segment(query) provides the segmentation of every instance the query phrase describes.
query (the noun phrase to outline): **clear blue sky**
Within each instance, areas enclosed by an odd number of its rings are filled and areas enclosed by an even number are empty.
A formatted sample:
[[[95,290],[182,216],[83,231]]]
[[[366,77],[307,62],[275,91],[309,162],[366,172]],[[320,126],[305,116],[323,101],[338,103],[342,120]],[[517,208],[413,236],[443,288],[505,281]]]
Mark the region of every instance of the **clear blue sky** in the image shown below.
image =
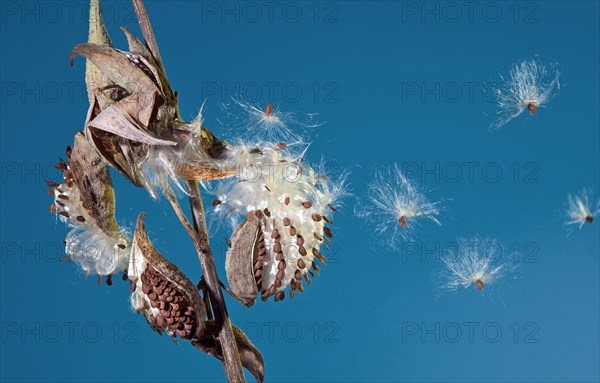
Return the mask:
[[[240,90],[241,96],[277,105],[283,110],[318,114],[327,124],[310,134],[309,161],[325,156],[332,170],[351,168],[354,197],[361,199],[375,169],[395,163],[410,169],[431,191],[431,198],[450,198],[440,226],[426,224],[417,232],[416,245],[393,253],[372,247],[370,231],[352,214],[353,198],[334,218],[335,249],[330,262],[300,297],[277,304],[260,302],[249,310],[229,299],[230,317],[245,330],[265,356],[267,381],[433,382],[599,381],[599,220],[568,237],[560,214],[568,193],[589,186],[599,193],[599,4],[593,1],[485,2],[273,2],[204,2],[160,0],[146,3],[172,87],[180,92],[181,115],[191,120],[206,97],[205,124],[220,134],[221,103]],[[87,37],[87,4],[76,2],[0,2],[1,71],[2,241],[1,278],[1,381],[154,382],[211,382],[225,379],[220,364],[182,341],[179,346],[149,330],[143,317],[131,312],[127,283],[98,287],[94,279],[83,280],[75,265],[59,262],[67,229],[48,212],[44,179],[59,179],[52,166],[82,127],[87,108],[83,59],[77,59],[73,68],[68,65],[69,50]],[[459,236],[491,236],[530,257],[490,295],[481,296],[474,289],[456,294],[443,294],[436,275],[441,266],[432,255]],[[488,130],[495,104],[484,90],[517,60],[535,57],[560,66],[561,93],[533,119],[524,115],[491,135]],[[187,236],[165,202],[158,203],[117,176],[115,180],[118,220],[130,230],[140,210],[148,211],[147,226],[158,249],[195,281],[200,277],[199,264]],[[106,22],[116,47],[126,48],[119,24],[138,32],[129,2],[108,0],[104,5]],[[220,271],[223,267],[226,230],[214,233],[212,239]]]

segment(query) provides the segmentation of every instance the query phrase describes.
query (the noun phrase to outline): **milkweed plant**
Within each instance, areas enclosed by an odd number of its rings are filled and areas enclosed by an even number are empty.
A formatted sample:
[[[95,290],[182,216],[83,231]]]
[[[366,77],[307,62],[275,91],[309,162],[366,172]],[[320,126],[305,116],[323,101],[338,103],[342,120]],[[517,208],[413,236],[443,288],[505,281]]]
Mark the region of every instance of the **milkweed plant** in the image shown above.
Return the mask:
[[[293,127],[308,129],[322,125],[313,114],[302,116],[280,110],[270,104],[261,107],[236,98],[225,109],[221,124],[231,120],[229,141],[218,138],[203,125],[203,108],[192,122],[180,117],[177,94],[169,83],[143,1],[132,0],[143,39],[122,27],[129,46],[126,50],[114,48],[103,22],[99,0],[91,0],[88,41],[75,46],[71,52],[71,65],[77,55],[86,58],[85,78],[89,105],[83,130],[76,133],[73,144],[67,147],[65,159],[55,164],[63,179],[47,181],[53,201],[49,209],[70,228],[65,240],[65,255],[88,275],[96,276],[99,284],[113,285],[113,276],[120,274],[130,284],[132,308],[143,316],[152,330],[169,335],[174,341],[185,340],[201,351],[222,361],[229,382],[244,382],[243,367],[259,382],[265,381],[264,358],[240,328],[233,326],[227,313],[222,288],[245,307],[255,305],[257,300],[278,302],[303,292],[326,263],[326,255],[334,239],[333,218],[348,193],[348,172],[334,176],[327,174],[323,161],[313,166],[304,161],[309,146]],[[377,171],[365,194],[354,207],[354,214],[371,229],[380,244],[393,251],[419,234],[419,227],[428,223],[440,226],[446,198],[431,199],[427,190],[403,174],[398,164]],[[131,234],[116,221],[116,198],[109,169],[113,168],[135,186],[146,189],[153,199],[165,198],[191,238],[204,274],[196,285],[155,247],[146,229],[142,211]],[[442,257],[443,288],[456,292],[473,286],[481,292],[500,281],[516,269],[498,241],[477,236],[471,239],[458,239],[458,248]],[[516,62],[496,92],[499,110],[490,130],[499,129],[527,109],[532,116],[559,91],[559,71],[534,59]],[[212,216],[232,229],[225,261],[227,288],[218,276],[212,256],[199,184],[213,195]],[[600,212],[600,204],[589,189],[569,195],[564,215],[570,232],[592,222]],[[178,202],[183,195],[189,199],[192,219],[188,218]]]

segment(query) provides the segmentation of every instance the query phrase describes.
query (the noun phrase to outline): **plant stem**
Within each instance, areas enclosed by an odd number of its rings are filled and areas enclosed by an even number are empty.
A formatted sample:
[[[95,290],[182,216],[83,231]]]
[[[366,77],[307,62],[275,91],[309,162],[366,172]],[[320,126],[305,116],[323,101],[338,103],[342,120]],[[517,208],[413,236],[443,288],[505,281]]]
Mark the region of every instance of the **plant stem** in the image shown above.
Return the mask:
[[[219,342],[222,350],[224,370],[227,378],[230,383],[241,383],[245,382],[242,366],[226,306],[210,248],[207,232],[204,211],[199,188],[196,181],[186,181],[194,227],[193,231],[182,212],[174,206],[180,207],[175,199],[175,205],[172,200],[173,196],[167,196],[175,209],[178,216],[191,237],[198,254],[207,288],[210,298],[216,322],[219,327]],[[186,220],[182,220],[181,214]]]

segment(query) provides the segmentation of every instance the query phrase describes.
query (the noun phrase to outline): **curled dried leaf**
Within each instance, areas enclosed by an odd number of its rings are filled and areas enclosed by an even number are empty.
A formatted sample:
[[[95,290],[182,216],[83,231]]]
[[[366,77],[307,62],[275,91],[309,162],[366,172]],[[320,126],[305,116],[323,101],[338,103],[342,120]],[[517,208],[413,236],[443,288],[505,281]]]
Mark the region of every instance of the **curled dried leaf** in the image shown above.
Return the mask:
[[[168,261],[156,250],[148,237],[143,219],[145,213],[141,213],[138,218],[131,248],[131,256],[129,264],[128,275],[135,289],[131,299],[133,308],[144,316],[153,329],[159,333],[166,332],[175,340],[177,335],[181,338],[190,340],[200,338],[205,328],[206,309],[203,301],[200,297],[194,284],[173,264]]]
[[[145,93],[160,92],[157,86],[142,68],[141,63],[136,63],[135,58],[131,54],[106,46],[88,43],[82,43],[75,46],[71,52],[70,59],[72,65],[74,57],[79,55],[84,56],[89,60],[111,81],[125,89],[130,93]]]

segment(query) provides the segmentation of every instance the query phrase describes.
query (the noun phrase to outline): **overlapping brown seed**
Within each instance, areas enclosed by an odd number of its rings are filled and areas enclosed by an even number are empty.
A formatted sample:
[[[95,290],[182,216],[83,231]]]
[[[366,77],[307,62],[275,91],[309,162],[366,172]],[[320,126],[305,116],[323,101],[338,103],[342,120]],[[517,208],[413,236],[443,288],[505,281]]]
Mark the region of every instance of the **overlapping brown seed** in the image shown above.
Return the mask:
[[[183,293],[179,291],[175,285],[164,277],[150,265],[149,264],[141,275],[142,286],[142,290],[153,308],[158,308],[160,313],[154,316],[153,325],[157,331],[162,332],[168,329],[175,331],[178,336],[184,339],[191,339],[195,333],[197,322],[193,308]]]

